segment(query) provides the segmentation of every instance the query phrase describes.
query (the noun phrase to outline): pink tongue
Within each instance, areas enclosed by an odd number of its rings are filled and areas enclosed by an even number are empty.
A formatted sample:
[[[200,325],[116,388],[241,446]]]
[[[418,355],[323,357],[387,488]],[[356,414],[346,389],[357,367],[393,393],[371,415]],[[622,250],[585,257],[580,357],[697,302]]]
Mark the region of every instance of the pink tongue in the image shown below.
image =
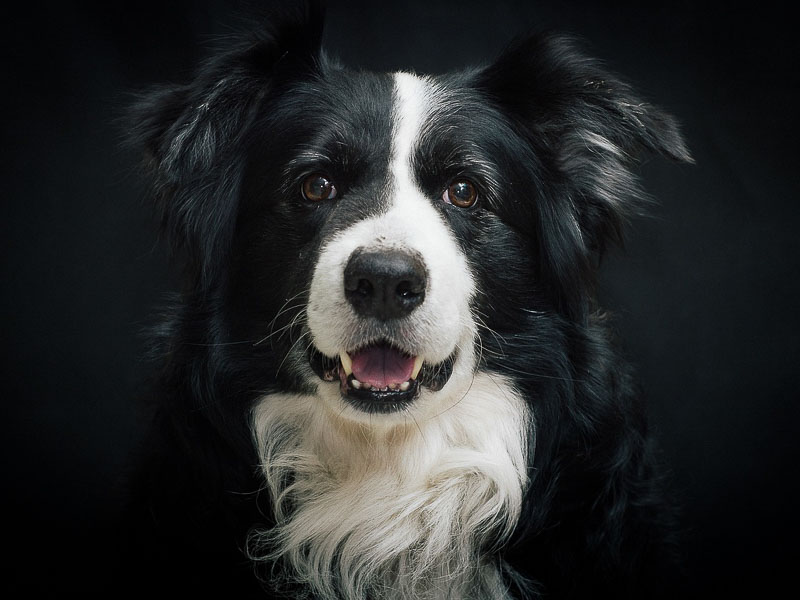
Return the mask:
[[[353,375],[355,379],[372,386],[382,388],[392,384],[400,384],[410,379],[414,364],[414,359],[387,345],[375,345],[363,349],[351,355]]]

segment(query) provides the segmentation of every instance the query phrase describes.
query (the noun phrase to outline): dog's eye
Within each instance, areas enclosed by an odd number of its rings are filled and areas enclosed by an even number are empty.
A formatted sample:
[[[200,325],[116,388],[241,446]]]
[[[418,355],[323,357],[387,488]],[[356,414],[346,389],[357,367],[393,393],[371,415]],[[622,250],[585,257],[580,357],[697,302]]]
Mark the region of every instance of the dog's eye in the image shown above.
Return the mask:
[[[323,175],[319,174],[312,174],[304,179],[302,186],[302,194],[305,199],[314,202],[319,202],[336,198],[338,192],[333,182]]]
[[[473,183],[467,179],[453,181],[445,190],[442,197],[445,202],[461,208],[468,208],[474,205],[477,200],[477,191]]]

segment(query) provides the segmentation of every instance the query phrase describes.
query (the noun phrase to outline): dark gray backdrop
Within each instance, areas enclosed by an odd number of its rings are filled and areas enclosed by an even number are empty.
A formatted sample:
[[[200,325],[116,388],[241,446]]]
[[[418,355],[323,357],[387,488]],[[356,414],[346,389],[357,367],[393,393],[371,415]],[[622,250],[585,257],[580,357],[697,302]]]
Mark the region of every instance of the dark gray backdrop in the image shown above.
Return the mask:
[[[531,27],[569,32],[585,37],[591,50],[681,120],[698,165],[680,168],[656,159],[642,167],[642,177],[660,202],[651,219],[637,222],[625,254],[617,253],[605,265],[603,296],[616,315],[629,356],[636,364],[685,509],[689,563],[700,597],[723,597],[733,590],[769,597],[777,581],[791,581],[797,556],[798,450],[798,272],[797,55],[790,18],[764,4],[701,6],[691,2],[601,5],[593,2],[457,1],[330,1],[326,46],[346,62],[367,68],[439,71],[489,59],[512,36]],[[134,169],[138,159],[120,146],[121,133],[116,121],[132,92],[152,84],[186,79],[215,36],[228,33],[241,2],[64,3],[20,9],[3,22],[3,121],[0,313],[2,317],[3,496],[12,583],[50,590],[77,585],[84,587],[103,575],[104,548],[115,535],[108,518],[113,511],[115,482],[141,432],[135,400],[145,373],[141,332],[173,283]]]

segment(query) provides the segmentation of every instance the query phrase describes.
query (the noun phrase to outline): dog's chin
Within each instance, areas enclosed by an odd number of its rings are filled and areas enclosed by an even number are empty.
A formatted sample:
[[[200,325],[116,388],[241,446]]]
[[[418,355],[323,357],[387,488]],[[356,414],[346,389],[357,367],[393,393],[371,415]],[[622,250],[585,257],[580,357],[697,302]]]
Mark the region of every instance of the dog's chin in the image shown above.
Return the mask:
[[[439,391],[446,385],[452,374],[457,352],[455,351],[443,361],[432,363],[394,348],[386,342],[378,342],[351,352],[342,352],[336,357],[327,356],[312,346],[308,352],[308,361],[315,374],[324,382],[338,383],[341,397],[344,402],[361,412],[369,414],[391,414],[406,410],[415,402],[423,388],[433,391]],[[393,362],[391,368],[377,367],[367,368],[362,365],[369,362],[368,358]]]

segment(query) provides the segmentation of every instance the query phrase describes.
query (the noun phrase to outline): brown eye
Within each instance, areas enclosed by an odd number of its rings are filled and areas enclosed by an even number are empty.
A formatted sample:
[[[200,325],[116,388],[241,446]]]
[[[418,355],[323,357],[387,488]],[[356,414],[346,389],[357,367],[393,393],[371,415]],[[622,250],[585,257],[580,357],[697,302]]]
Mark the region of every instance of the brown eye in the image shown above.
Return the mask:
[[[304,198],[313,202],[318,202],[326,200],[333,199],[337,196],[337,190],[332,181],[320,174],[314,174],[305,178],[302,184],[302,193]]]
[[[468,208],[474,205],[477,199],[477,191],[474,185],[468,180],[457,180],[450,184],[443,194],[443,200],[447,203],[454,205],[461,208]]]

